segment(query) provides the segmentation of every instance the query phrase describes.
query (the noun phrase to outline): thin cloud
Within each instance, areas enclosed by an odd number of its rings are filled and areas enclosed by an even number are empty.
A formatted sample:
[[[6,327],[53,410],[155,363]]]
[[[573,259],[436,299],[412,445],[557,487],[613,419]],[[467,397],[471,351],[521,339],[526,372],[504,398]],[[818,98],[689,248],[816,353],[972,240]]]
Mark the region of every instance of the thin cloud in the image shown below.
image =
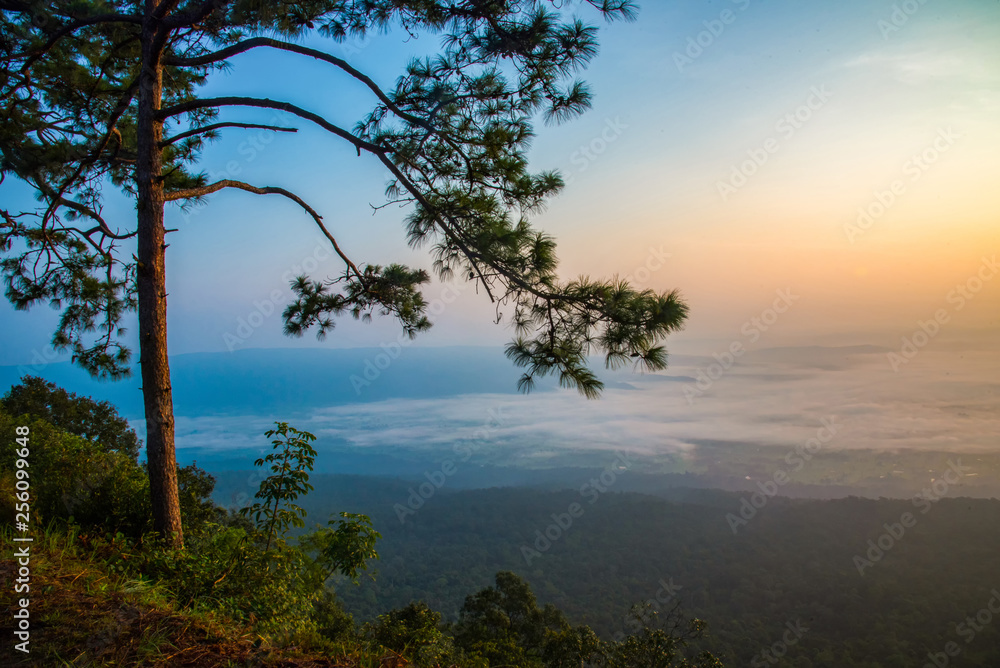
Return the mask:
[[[394,399],[372,403],[329,406],[295,418],[294,426],[317,434],[317,449],[432,459],[453,458],[458,447],[474,445],[476,461],[505,465],[573,465],[621,449],[649,458],[688,457],[700,443],[722,444],[737,451],[768,446],[795,448],[815,436],[823,418],[834,417],[839,428],[834,440],[825,447],[830,450],[947,451],[966,453],[1000,453],[1000,385],[994,380],[1000,371],[1000,358],[991,350],[966,350],[960,358],[946,350],[925,349],[896,373],[889,367],[885,350],[874,348],[864,350],[791,348],[750,351],[690,402],[684,392],[697,387],[692,383],[665,382],[657,375],[611,374],[613,381],[628,377],[633,390],[609,389],[600,401],[587,401],[572,391],[553,391],[529,395],[471,394],[435,399]],[[197,448],[217,453],[259,450],[270,446],[260,434],[272,425],[268,418],[245,416],[178,417],[178,446],[182,451]],[[712,357],[687,356],[671,368],[671,375],[697,378],[715,361]],[[788,373],[773,373],[778,366]]]

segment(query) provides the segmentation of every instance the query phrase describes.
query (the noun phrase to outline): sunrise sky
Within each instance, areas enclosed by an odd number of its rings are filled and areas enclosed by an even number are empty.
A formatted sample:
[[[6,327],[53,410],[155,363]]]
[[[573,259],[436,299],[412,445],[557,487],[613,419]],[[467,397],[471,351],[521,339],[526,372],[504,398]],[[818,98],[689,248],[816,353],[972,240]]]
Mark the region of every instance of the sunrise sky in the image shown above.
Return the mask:
[[[672,341],[682,349],[738,339],[745,324],[765,313],[783,289],[798,297],[761,338],[761,345],[873,343],[893,347],[942,309],[948,317],[941,336],[995,341],[1000,329],[1000,270],[990,263],[1000,252],[1000,197],[997,184],[1000,126],[1000,3],[984,0],[843,1],[835,3],[741,0],[691,3],[642,3],[639,21],[602,27],[600,54],[585,75],[596,96],[593,110],[561,126],[538,126],[532,157],[535,169],[560,168],[569,184],[535,224],[557,237],[564,276],[625,274],[649,288],[680,288],[692,309],[689,326]],[[288,301],[287,277],[302,267],[321,277],[340,272],[306,217],[284,200],[227,192],[188,214],[170,211],[171,247],[168,253],[171,352],[225,351],[229,335],[258,308],[268,313],[239,347],[316,346],[315,339],[287,340],[267,303]],[[296,122],[300,133],[273,137],[232,133],[205,152],[203,165],[208,173],[294,189],[319,210],[345,250],[358,261],[430,267],[427,253],[406,248],[401,223],[405,211],[389,208],[372,215],[370,204],[382,204],[385,172],[373,159],[356,157],[347,146]],[[205,95],[236,93],[282,97],[350,126],[372,105],[358,84],[297,56],[253,53],[240,56],[229,76],[215,80]],[[501,344],[511,332],[492,323],[494,309],[469,286],[455,303],[434,316],[435,326],[418,345]],[[398,33],[333,46],[317,41],[390,87],[408,57],[436,50],[437,37],[404,42]],[[43,307],[24,315],[3,303],[0,364],[25,364],[50,339],[57,315]],[[368,346],[397,338],[394,322],[343,323],[323,346]],[[133,216],[130,204],[109,202],[108,213]],[[571,3],[585,19],[598,20],[585,4]],[[245,110],[231,120],[269,120]],[[5,184],[4,198],[24,196],[15,185]],[[430,302],[442,294],[436,283],[425,292]]]

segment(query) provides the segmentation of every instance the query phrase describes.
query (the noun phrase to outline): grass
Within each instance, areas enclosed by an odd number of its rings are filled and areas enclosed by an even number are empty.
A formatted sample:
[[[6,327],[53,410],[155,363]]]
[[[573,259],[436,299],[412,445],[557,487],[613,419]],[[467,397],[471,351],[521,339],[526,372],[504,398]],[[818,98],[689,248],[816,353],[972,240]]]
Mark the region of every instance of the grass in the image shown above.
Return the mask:
[[[274,667],[403,668],[407,660],[391,653],[321,640],[311,646],[278,646],[249,627],[212,613],[180,610],[157,584],[116,574],[106,561],[115,544],[79,534],[74,530],[50,526],[43,531],[36,529],[31,551],[31,618],[30,655],[12,651],[14,598],[2,606],[6,609],[0,626],[14,657],[0,660],[2,666],[58,666],[89,667],[162,666],[220,668],[255,666]],[[0,588],[12,593],[17,565],[12,559],[0,562]],[[0,528],[0,541],[12,546],[12,530],[8,524]]]

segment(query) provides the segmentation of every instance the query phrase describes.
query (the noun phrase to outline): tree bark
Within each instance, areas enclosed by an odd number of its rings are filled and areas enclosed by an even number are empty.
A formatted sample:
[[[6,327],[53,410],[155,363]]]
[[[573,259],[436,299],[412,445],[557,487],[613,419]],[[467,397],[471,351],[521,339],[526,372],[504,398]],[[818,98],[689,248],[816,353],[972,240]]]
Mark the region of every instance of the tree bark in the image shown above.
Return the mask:
[[[146,15],[142,31],[142,67],[138,92],[136,185],[137,189],[137,279],[140,362],[147,435],[146,446],[154,530],[173,546],[182,547],[183,540],[177,481],[174,437],[175,433],[167,342],[164,205],[162,174],[162,154],[163,122],[156,117],[162,103],[162,50],[156,43],[157,20],[153,16],[155,0],[146,0]]]

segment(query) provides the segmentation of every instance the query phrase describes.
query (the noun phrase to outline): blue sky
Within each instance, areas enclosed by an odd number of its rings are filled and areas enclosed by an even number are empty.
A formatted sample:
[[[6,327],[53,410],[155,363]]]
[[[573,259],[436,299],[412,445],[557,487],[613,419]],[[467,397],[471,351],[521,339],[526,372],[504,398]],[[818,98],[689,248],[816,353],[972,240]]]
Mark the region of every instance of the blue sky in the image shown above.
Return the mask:
[[[693,309],[688,329],[674,339],[680,348],[731,339],[784,289],[802,296],[762,343],[873,343],[892,346],[943,307],[951,315],[943,336],[996,341],[1000,280],[985,280],[960,313],[947,299],[957,285],[966,285],[1000,249],[995,178],[1000,145],[1000,30],[1000,3],[985,0],[811,3],[743,0],[736,2],[643,3],[638,22],[601,28],[602,52],[585,75],[596,96],[593,110],[561,126],[539,126],[532,156],[536,169],[560,168],[569,185],[535,224],[557,236],[564,275],[632,275],[654,289],[681,288]],[[235,347],[316,346],[315,339],[289,340],[281,335],[279,312],[288,298],[287,275],[314,268],[318,276],[340,272],[306,216],[285,200],[221,192],[204,209],[169,213],[173,233],[168,257],[171,352],[220,351]],[[373,159],[359,158],[345,145],[290,118],[277,118],[302,128],[295,136],[233,132],[204,152],[206,172],[295,190],[319,210],[343,247],[359,261],[430,266],[425,253],[406,248],[400,223],[406,211],[369,207],[382,202],[386,173]],[[286,99],[350,127],[372,104],[358,83],[298,56],[259,51],[237,57],[230,74],[213,80],[205,95],[253,94]],[[509,338],[484,296],[465,286],[457,300],[442,307],[418,345],[501,344]],[[405,41],[397,33],[336,45],[312,38],[389,87],[408,58],[438,48],[436,36]],[[0,364],[29,363],[51,337],[56,315],[43,306],[25,315],[1,305]],[[323,346],[368,346],[397,338],[391,321],[365,325],[344,321]],[[858,228],[859,210],[878,211],[879,196],[894,201],[864,229]],[[128,202],[109,200],[108,211],[127,219],[134,214]],[[271,113],[226,112],[232,120],[269,121]],[[7,182],[0,197],[24,197],[23,190]],[[434,283],[426,292],[432,302],[444,287]]]

